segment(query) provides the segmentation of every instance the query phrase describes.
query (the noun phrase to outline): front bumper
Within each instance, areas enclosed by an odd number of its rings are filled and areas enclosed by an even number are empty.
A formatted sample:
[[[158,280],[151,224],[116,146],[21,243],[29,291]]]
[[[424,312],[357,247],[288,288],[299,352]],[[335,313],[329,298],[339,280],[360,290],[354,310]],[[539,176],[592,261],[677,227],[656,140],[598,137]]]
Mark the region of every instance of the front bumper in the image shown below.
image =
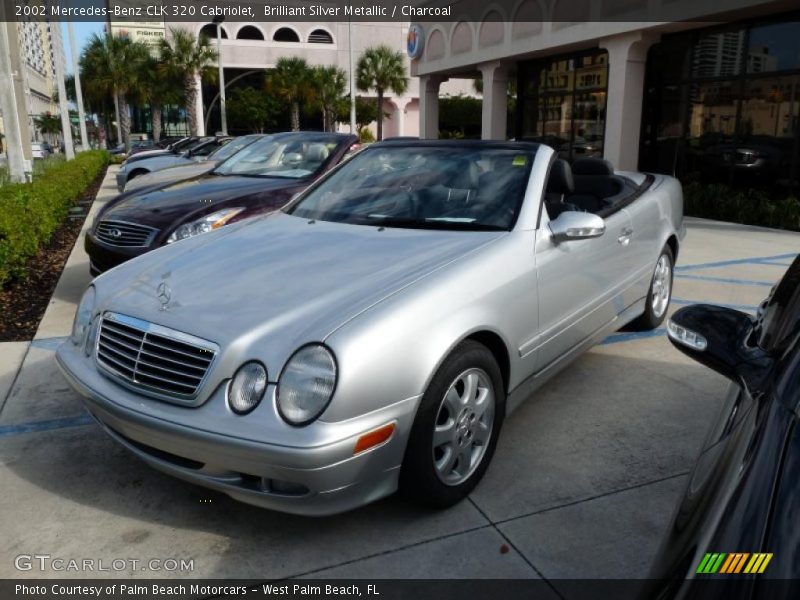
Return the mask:
[[[339,424],[318,422],[307,427],[325,428],[325,443],[296,446],[233,437],[190,426],[195,408],[180,409],[185,416],[183,423],[155,416],[153,412],[160,406],[176,407],[140,396],[114,383],[98,372],[93,361],[67,341],[58,349],[57,362],[70,384],[83,396],[86,408],[112,438],[153,467],[184,480],[223,492],[242,502],[290,513],[319,516],[344,512],[386,496],[396,491],[400,467],[419,397],[410,398]],[[352,452],[356,442],[362,434],[390,421],[396,424],[395,433],[386,443],[354,456]],[[224,385],[205,403],[224,402]],[[330,439],[331,428],[341,429],[339,439]],[[270,401],[275,385],[271,385],[262,403]],[[149,404],[150,414],[136,410]]]
[[[116,174],[116,178],[117,188],[119,192],[123,192],[125,186],[127,182],[128,175],[127,170],[119,169]]]
[[[84,246],[86,251],[90,258],[90,272],[94,277],[129,260],[145,253],[155,248],[152,247],[117,247],[108,245],[98,240],[93,234],[90,229],[85,235]]]

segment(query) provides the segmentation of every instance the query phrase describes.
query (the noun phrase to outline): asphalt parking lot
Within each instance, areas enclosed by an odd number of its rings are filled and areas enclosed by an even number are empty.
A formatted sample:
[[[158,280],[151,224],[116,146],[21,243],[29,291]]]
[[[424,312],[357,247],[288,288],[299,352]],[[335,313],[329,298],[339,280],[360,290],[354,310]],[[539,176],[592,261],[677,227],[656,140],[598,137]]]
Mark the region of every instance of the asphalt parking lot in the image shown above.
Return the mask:
[[[663,331],[615,334],[567,368],[506,421],[494,460],[484,480],[468,500],[445,512],[422,510],[393,497],[351,513],[325,518],[302,518],[254,508],[153,471],[116,445],[90,420],[54,364],[54,349],[69,333],[76,302],[90,278],[86,258],[78,242],[34,342],[0,344],[0,534],[5,541],[0,550],[0,577],[87,577],[92,573],[17,571],[14,558],[21,554],[47,554],[53,557],[103,559],[192,559],[192,572],[112,571],[97,576],[183,576],[215,578],[351,577],[644,578],[683,484],[727,384],[721,377],[681,356],[667,341]],[[800,249],[800,235],[708,221],[688,220],[688,234],[679,255],[672,310],[694,302],[710,302],[753,311]],[[114,195],[114,168],[110,169],[96,206]]]

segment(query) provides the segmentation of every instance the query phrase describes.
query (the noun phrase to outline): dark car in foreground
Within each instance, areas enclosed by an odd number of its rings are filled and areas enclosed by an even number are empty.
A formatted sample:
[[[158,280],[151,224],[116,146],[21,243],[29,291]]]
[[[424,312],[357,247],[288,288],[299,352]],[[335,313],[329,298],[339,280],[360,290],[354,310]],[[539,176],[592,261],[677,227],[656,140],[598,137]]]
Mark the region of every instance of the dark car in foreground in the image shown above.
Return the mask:
[[[217,229],[227,224],[280,208],[332,167],[340,162],[358,141],[358,136],[348,134],[297,132],[268,136],[244,148],[207,174],[161,187],[152,187],[121,194],[105,206],[86,235],[85,246],[90,258],[90,271],[95,275],[161,246]]]
[[[800,407],[800,260],[798,256],[754,317],[732,309],[709,305],[693,305],[677,311],[667,325],[670,339],[679,350],[732,381],[716,422],[712,426],[656,560],[645,598],[721,598],[735,600],[789,597],[789,580],[800,578]]]

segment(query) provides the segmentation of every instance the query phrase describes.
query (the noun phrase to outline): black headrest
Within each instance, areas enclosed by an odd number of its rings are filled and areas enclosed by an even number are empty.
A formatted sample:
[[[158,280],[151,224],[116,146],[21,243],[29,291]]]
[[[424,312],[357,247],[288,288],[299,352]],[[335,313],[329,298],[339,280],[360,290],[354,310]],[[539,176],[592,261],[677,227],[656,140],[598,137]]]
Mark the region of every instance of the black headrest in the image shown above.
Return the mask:
[[[563,159],[556,159],[551,168],[547,183],[546,193],[561,194],[570,194],[574,192],[574,183],[572,175],[572,170],[568,162]]]
[[[456,189],[476,189],[478,186],[478,181],[479,175],[477,165],[469,160],[463,159],[457,161],[457,168],[452,171],[453,175],[449,179],[446,186]]]
[[[595,175],[610,176],[614,174],[614,169],[612,164],[608,161],[604,159],[596,157],[583,157],[573,161],[572,166],[572,170],[575,175]]]

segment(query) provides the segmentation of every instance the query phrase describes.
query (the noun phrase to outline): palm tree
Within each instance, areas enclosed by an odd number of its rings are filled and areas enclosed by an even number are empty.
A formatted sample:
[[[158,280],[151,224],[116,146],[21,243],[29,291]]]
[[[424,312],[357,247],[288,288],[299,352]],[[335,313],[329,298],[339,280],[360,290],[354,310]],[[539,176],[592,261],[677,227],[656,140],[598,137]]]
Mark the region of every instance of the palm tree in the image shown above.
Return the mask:
[[[408,84],[408,80],[402,55],[385,44],[367,49],[359,59],[356,72],[357,87],[364,92],[374,89],[377,94],[377,139],[381,141],[383,133],[383,97],[387,90],[399,95],[406,91]]]
[[[159,58],[151,57],[145,67],[141,92],[142,99],[148,103],[150,108],[153,140],[157,143],[161,138],[163,107],[166,106],[182,104],[184,100],[184,89],[182,84],[171,77],[162,76],[165,66]]]
[[[346,74],[343,69],[333,66],[318,66],[313,69],[312,77],[315,89],[314,103],[322,110],[324,131],[334,131],[338,109],[346,88]]]
[[[82,54],[80,61],[83,80],[87,82],[87,89],[91,95],[111,95],[119,110],[119,126],[122,140],[129,148],[131,121],[130,117],[129,96],[135,96],[140,91],[144,67],[150,56],[148,45],[127,38],[109,35],[101,36],[94,34]]]
[[[314,87],[311,75],[312,72],[305,59],[294,57],[284,57],[277,61],[275,69],[268,74],[266,85],[268,91],[291,107],[291,131],[300,131],[299,109],[301,101],[306,101],[312,98],[314,94]]]
[[[158,47],[161,59],[160,76],[183,80],[188,124],[191,135],[197,135],[199,119],[203,116],[197,114],[196,100],[198,92],[197,79],[203,70],[213,65],[217,59],[217,53],[211,46],[208,38],[202,35],[197,39],[190,33],[184,30],[171,28],[169,38],[160,38]]]

